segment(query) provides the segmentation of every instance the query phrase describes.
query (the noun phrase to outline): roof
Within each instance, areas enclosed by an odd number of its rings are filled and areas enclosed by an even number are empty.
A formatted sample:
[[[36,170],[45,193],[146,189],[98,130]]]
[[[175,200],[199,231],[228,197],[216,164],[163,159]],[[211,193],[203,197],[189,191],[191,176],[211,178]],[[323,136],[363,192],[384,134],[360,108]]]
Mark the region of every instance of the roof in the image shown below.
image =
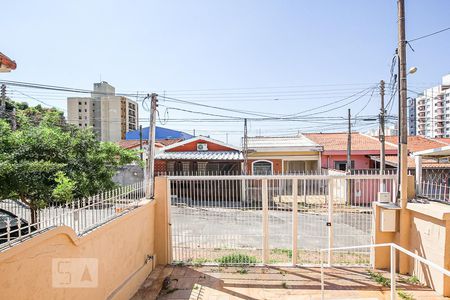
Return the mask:
[[[169,139],[180,139],[182,140],[192,138],[193,136],[184,132],[170,129],[156,126],[155,132],[156,140]],[[136,130],[130,131],[126,133],[126,140],[139,140],[140,136],[140,129]],[[148,140],[149,136],[149,127],[146,127],[142,129],[143,140]]]
[[[422,168],[431,169],[431,168],[440,169],[450,169],[450,163],[437,162],[436,160],[430,159],[423,159],[422,162]],[[386,164],[392,166],[396,167],[398,159],[396,155],[387,155],[385,158]],[[408,157],[408,169],[415,169],[415,161],[413,157],[409,156]],[[381,157],[377,156],[370,156],[371,159],[379,162]]]
[[[304,135],[316,143],[323,146],[324,151],[343,151],[347,149],[348,139],[348,134],[343,132],[339,133],[305,133]],[[380,143],[378,139],[367,135],[355,132],[351,134],[351,147],[352,151],[368,151],[373,150],[380,151]],[[388,150],[395,150],[397,146],[387,143],[386,142],[385,149]]]
[[[440,142],[444,143],[448,145],[450,145],[450,138],[434,138],[434,140],[436,140]]]
[[[10,72],[11,70],[15,70],[17,66],[15,61],[12,60],[8,57],[2,53],[0,51],[0,72]]]
[[[236,151],[240,151],[240,148],[233,146],[211,138],[202,136],[197,136],[199,137],[192,137],[192,138],[177,142],[165,147],[164,151],[179,147],[188,144],[192,143],[199,140],[204,141],[222,146]]]
[[[164,146],[167,146],[183,141],[183,139],[179,138],[177,139],[162,139],[156,141]]]
[[[140,146],[140,141],[138,140],[122,140],[117,142],[116,142],[119,146],[125,149],[132,149],[136,148]],[[155,146],[155,147],[159,148],[163,148],[165,146],[160,141],[156,141]],[[148,143],[148,141],[147,140],[143,140],[143,146],[147,145]]]
[[[242,153],[238,151],[187,151],[183,152],[161,152],[156,154],[155,159],[166,160],[216,160],[241,161],[244,159]]]
[[[450,157],[450,145],[449,145],[438,148],[428,149],[427,150],[419,151],[413,153],[414,156],[433,157]]]
[[[288,137],[266,137],[262,136],[254,137],[248,137],[247,140],[248,149],[251,150],[261,151],[274,150],[281,148],[287,148],[290,150],[300,150],[297,148],[313,148],[310,150],[322,150],[322,147],[305,136],[300,134],[300,135]]]
[[[444,142],[436,139],[432,139],[421,136],[408,136],[408,150],[411,152],[421,151],[440,147],[447,145],[449,144]],[[397,144],[398,142],[398,136],[386,136],[385,138],[387,142],[394,143],[392,144]]]

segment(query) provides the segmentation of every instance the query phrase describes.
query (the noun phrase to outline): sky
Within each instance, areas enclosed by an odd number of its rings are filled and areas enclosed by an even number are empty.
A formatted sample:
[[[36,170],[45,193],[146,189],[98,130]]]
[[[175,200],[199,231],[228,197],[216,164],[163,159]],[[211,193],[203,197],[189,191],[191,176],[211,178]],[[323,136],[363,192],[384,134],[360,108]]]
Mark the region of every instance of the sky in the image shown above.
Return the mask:
[[[94,82],[104,80],[115,86],[118,93],[137,93],[137,101],[146,93],[157,92],[160,96],[158,125],[213,137],[234,144],[239,144],[243,129],[243,117],[249,117],[249,135],[286,135],[298,132],[344,131],[348,108],[352,109],[352,115],[371,116],[378,114],[380,97],[376,85],[380,80],[391,81],[390,67],[397,43],[397,1],[342,0],[304,1],[229,0],[225,1],[164,0],[158,1],[50,1],[10,1],[2,2],[2,40],[0,51],[17,61],[17,70],[0,74],[0,80],[12,80],[86,89],[91,89]],[[439,84],[442,76],[450,72],[450,30],[413,43],[407,53],[408,67],[416,66],[419,70],[408,78],[409,89],[420,92],[427,87]],[[406,39],[412,39],[450,26],[450,0],[406,0]],[[37,104],[41,101],[62,109],[66,109],[66,98],[74,94],[26,88],[8,87],[8,95],[14,99]],[[281,116],[295,114],[305,116],[301,121],[251,120],[260,116]],[[375,125],[375,121],[358,121],[354,118],[353,129],[363,131]],[[221,110],[172,101],[164,96],[233,110]],[[234,119],[203,115],[197,112],[239,118]],[[140,117],[145,120],[149,113],[142,108]],[[395,96],[390,113],[395,116]],[[391,98],[391,91],[387,90],[386,103]]]

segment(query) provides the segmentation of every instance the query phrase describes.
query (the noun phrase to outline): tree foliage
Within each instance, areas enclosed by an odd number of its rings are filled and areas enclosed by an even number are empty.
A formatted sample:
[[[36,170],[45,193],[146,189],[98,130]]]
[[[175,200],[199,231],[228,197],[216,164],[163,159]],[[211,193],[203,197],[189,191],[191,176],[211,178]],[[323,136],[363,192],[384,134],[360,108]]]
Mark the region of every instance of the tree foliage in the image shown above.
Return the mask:
[[[118,167],[138,160],[138,157],[134,151],[126,150],[113,143],[97,141],[95,136],[91,129],[79,129],[74,126],[61,124],[61,112],[54,110],[42,111],[36,110],[39,114],[39,119],[30,108],[18,112],[20,126],[18,130],[12,131],[7,121],[0,119],[0,199],[11,198],[19,198],[35,210],[46,206],[53,202],[66,202],[77,198],[86,197],[109,189],[115,186],[112,177],[116,172]]]

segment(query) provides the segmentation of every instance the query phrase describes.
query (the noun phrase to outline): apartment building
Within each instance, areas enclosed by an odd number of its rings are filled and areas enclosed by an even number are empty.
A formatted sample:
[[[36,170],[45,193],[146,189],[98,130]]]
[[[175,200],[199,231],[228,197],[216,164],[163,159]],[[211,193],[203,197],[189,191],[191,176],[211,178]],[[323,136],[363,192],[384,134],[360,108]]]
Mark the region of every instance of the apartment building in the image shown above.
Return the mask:
[[[432,138],[437,138],[450,137],[450,74],[443,76],[442,83],[443,84],[427,89],[415,99],[415,108],[416,112],[415,116],[416,120],[416,131],[417,135],[421,135]]]
[[[417,111],[416,104],[416,99],[414,98],[412,98],[408,100],[408,126],[408,134],[409,136],[413,136],[417,135],[417,133],[416,126],[417,128],[416,119],[416,115]],[[396,135],[398,134],[394,134],[392,135]]]
[[[68,117],[68,122],[82,128],[92,127],[94,131],[97,135],[99,140],[104,141],[119,141],[126,138],[126,132],[138,129],[138,103],[126,97],[115,95],[115,88],[104,81],[98,83],[94,83],[94,88],[91,97],[71,97],[67,98]]]

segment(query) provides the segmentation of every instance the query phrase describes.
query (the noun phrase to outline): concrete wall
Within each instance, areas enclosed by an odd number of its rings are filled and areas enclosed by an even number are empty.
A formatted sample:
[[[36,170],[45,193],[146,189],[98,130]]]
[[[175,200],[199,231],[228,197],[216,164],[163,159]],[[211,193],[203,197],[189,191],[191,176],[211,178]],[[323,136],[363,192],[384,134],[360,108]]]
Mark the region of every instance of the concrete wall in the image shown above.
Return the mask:
[[[428,206],[431,204],[415,204],[415,208],[409,208],[411,216],[409,250],[449,270],[450,270],[450,218],[446,219],[432,214],[419,206]],[[436,271],[423,264],[411,260],[410,265],[410,273],[418,276],[420,280],[440,293],[446,296],[450,296],[450,278],[443,275],[438,271]],[[432,206],[435,206],[436,210],[441,211],[447,207],[439,208],[443,204],[433,203]]]
[[[82,237],[77,237],[72,229],[66,226],[50,230],[9,249],[0,254],[0,299],[7,299],[129,299],[135,292],[151,271],[153,266],[152,260],[147,261],[147,256],[155,254],[155,226],[159,221],[155,214],[156,208],[156,201],[143,201],[140,207],[96,229],[92,232]],[[54,259],[66,259],[77,258],[92,259],[98,262],[98,281],[94,287],[86,288],[55,287],[55,282],[51,280],[57,278],[56,285],[60,284],[61,276],[71,283],[77,282],[77,278],[72,271],[66,273],[52,266]],[[95,281],[95,273],[90,268],[89,278]]]
[[[335,162],[338,161],[342,162],[346,162],[347,158],[346,155],[329,155],[323,154],[322,157],[322,168],[334,169],[335,167]],[[367,155],[351,155],[351,160],[354,161],[354,169],[359,170],[365,169],[369,169],[370,167],[370,158],[367,157]]]
[[[386,209],[375,203],[373,217],[374,227],[373,243],[377,244],[384,243],[395,243],[420,256],[450,271],[450,206],[445,204],[431,202],[427,204],[409,203],[404,207],[396,209],[397,213],[397,232],[381,232],[380,227],[380,215],[382,210]],[[450,296],[450,279],[439,272],[421,263],[417,263],[414,259],[401,253],[397,253],[397,271],[403,274],[408,274],[417,276],[421,282],[432,288],[441,295]],[[389,248],[377,248],[374,252],[374,267],[381,269],[389,269],[390,257]],[[408,176],[408,199],[414,198],[414,181],[412,176]]]
[[[119,168],[117,173],[116,174],[112,179],[114,182],[120,185],[128,185],[143,181],[144,179],[144,172],[143,168],[137,165],[126,165]]]

